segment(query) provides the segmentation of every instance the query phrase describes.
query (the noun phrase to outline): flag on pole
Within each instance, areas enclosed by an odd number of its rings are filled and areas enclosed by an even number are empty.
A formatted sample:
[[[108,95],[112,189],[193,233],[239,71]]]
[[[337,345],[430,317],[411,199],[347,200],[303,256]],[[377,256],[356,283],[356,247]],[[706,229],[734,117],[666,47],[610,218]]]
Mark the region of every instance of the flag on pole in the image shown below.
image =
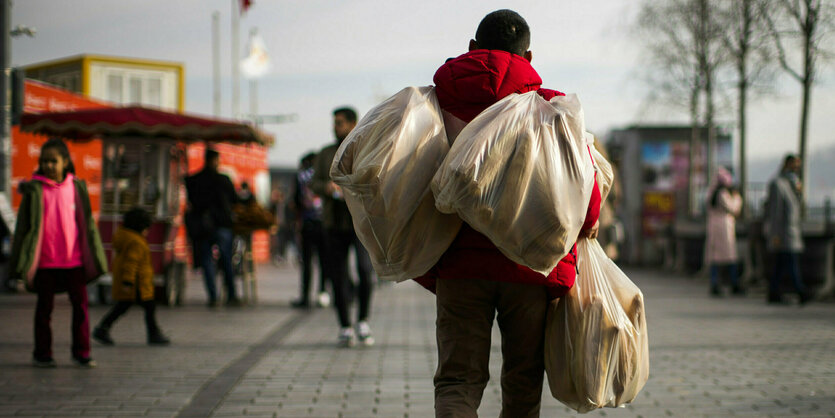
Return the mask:
[[[249,46],[249,55],[241,61],[241,69],[245,77],[251,79],[259,78],[267,73],[270,69],[270,61],[263,39],[257,33],[253,33],[250,35]]]
[[[241,14],[245,13],[252,4],[253,2],[253,0],[239,0],[240,2]]]

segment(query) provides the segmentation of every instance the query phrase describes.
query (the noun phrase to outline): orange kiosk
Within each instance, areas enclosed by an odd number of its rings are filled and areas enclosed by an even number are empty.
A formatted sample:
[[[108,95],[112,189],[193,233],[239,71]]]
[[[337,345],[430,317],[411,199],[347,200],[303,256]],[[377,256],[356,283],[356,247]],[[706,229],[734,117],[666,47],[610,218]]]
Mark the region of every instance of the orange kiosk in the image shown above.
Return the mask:
[[[135,206],[142,207],[152,213],[154,221],[147,236],[151,251],[158,297],[163,303],[180,304],[184,293],[186,259],[175,254],[175,245],[182,221],[185,197],[183,181],[188,172],[187,144],[195,142],[270,145],[274,138],[245,123],[170,112],[139,106],[130,106],[32,114],[25,114],[21,121],[21,131],[66,138],[73,141],[84,141],[99,137],[102,143],[101,194],[99,213],[99,228],[108,258],[112,255],[111,241],[123,213]],[[106,276],[99,287],[99,300],[106,299],[108,280]]]

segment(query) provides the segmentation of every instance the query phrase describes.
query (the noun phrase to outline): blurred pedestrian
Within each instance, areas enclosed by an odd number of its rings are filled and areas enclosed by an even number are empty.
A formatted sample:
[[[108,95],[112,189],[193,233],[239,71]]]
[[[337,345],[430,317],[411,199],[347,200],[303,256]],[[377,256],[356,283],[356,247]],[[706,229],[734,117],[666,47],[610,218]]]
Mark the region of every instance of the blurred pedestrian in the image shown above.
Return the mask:
[[[801,161],[798,156],[790,154],[785,156],[781,170],[775,178],[770,181],[764,211],[763,221],[767,251],[773,256],[774,264],[774,270],[771,277],[767,302],[772,303],[782,303],[782,291],[781,286],[782,280],[787,274],[791,279],[792,283],[800,298],[800,303],[805,304],[811,300],[812,296],[803,283],[800,272],[799,257],[804,248],[801,226],[800,222],[802,209],[801,192],[803,187],[799,175]]]
[[[284,261],[282,256],[279,251],[280,247],[279,238],[279,230],[280,226],[284,221],[284,196],[282,192],[279,188],[273,188],[270,195],[269,209],[276,224],[270,229],[270,255],[274,265],[279,265]]]
[[[297,214],[294,199],[288,199],[284,191],[279,188],[275,188],[272,193],[270,205],[270,211],[274,214],[276,221],[276,226],[273,241],[272,256],[274,264],[278,265],[286,262],[292,259],[288,253],[291,246],[299,254],[296,235],[296,230]]]
[[[117,230],[113,238],[113,249],[115,254],[112,264],[112,297],[117,302],[102,319],[93,332],[93,339],[104,345],[114,345],[110,330],[114,322],[125,313],[135,302],[144,308],[147,341],[148,345],[166,345],[171,342],[161,331],[157,323],[155,315],[154,287],[153,278],[154,274],[149,246],[146,238],[152,222],[151,215],[142,208],[135,207],[124,214],[122,226]]]
[[[10,277],[26,280],[26,288],[37,293],[34,329],[35,347],[33,354],[33,365],[37,367],[57,367],[52,352],[51,314],[53,310],[55,293],[68,292],[72,308],[72,358],[76,365],[87,368],[96,366],[91,356],[87,288],[86,284],[105,273],[107,265],[103,247],[92,211],[85,182],[75,177],[75,170],[66,143],[54,137],[45,142],[41,148],[38,168],[31,180],[20,184],[19,189],[23,195],[18,212],[10,260]]]
[[[539,417],[544,373],[544,331],[549,300],[562,296],[573,286],[575,278],[576,247],[546,276],[511,261],[484,235],[464,223],[455,240],[431,271],[417,281],[436,293],[437,321],[438,367],[434,377],[435,395],[435,412],[437,417],[475,417],[489,378],[489,362],[493,324],[497,320],[501,331],[503,364],[501,373],[502,405],[501,416]],[[448,60],[435,72],[436,93],[447,127],[469,123],[482,111],[510,94],[536,91],[545,101],[563,93],[541,88],[542,80],[531,65],[530,32],[526,21],[513,10],[499,10],[489,14],[479,23],[474,40],[469,41],[469,52]],[[595,183],[580,236],[594,238],[599,228],[600,191]]]
[[[297,173],[294,194],[294,199],[301,225],[300,241],[302,268],[301,274],[300,297],[291,303],[295,307],[305,308],[310,306],[310,288],[312,277],[312,257],[317,256],[319,278],[317,304],[322,307],[330,306],[330,298],[326,286],[327,277],[326,266],[327,256],[325,244],[325,237],[322,225],[322,198],[315,194],[310,187],[314,172],[313,163],[316,157],[316,153],[309,153],[301,159],[299,172]]]
[[[279,252],[283,258],[287,261],[297,262],[301,252],[299,248],[298,239],[297,217],[298,211],[294,199],[290,198],[284,198],[283,205],[282,218],[279,225]]]
[[[732,293],[736,295],[744,294],[743,288],[740,286],[737,271],[738,258],[736,244],[736,231],[735,222],[741,211],[743,202],[739,193],[733,186],[733,179],[731,173],[723,167],[718,167],[712,185],[708,190],[705,260],[710,270],[710,294],[714,296],[722,296],[719,281],[720,269],[725,270],[730,278],[732,285]]]
[[[201,171],[185,179],[189,208],[186,214],[186,226],[194,240],[194,256],[199,262],[203,272],[209,307],[217,307],[216,272],[212,246],[217,245],[220,264],[224,272],[224,281],[226,289],[226,306],[241,306],[242,302],[238,299],[234,280],[235,276],[232,258],[234,240],[232,213],[232,207],[238,200],[238,196],[229,177],[219,172],[220,160],[219,153],[215,150],[207,147],[204,156],[204,166]]]
[[[256,199],[249,186],[248,182],[245,181],[241,183],[240,188],[238,192],[238,202],[242,204],[247,205],[255,202]]]
[[[373,287],[371,262],[368,254],[355,233],[350,213],[343,197],[341,188],[330,179],[330,167],[338,147],[357,124],[357,115],[355,110],[346,107],[334,110],[333,119],[336,142],[322,149],[315,160],[313,178],[310,188],[323,199],[323,211],[322,220],[327,242],[327,271],[331,279],[339,324],[338,344],[346,348],[355,345],[357,338],[363,345],[373,345],[374,341],[368,320],[369,318]],[[355,290],[348,268],[349,248],[354,247],[359,284],[355,287],[358,300],[358,313],[355,334],[350,317],[350,309]]]

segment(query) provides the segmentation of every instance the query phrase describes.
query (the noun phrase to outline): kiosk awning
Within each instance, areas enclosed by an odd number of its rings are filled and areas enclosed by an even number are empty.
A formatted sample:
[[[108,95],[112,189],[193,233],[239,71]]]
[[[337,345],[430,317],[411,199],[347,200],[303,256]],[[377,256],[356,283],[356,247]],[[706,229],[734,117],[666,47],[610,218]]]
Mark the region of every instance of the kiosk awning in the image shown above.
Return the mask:
[[[249,124],[236,121],[217,119],[172,112],[138,106],[130,106],[81,110],[66,112],[56,112],[33,114],[24,114],[21,119],[21,131],[73,139],[89,139],[95,137],[129,137],[162,138],[184,141],[198,141],[240,143],[255,143],[267,146],[274,142],[273,136],[258,129]]]

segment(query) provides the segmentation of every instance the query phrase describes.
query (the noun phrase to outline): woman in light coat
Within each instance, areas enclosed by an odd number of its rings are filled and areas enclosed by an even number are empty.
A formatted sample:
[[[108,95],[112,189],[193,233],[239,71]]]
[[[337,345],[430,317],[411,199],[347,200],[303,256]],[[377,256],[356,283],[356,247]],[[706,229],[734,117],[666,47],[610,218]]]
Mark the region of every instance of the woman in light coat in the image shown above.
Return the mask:
[[[737,271],[738,256],[736,245],[735,220],[740,213],[742,206],[742,199],[738,192],[732,187],[732,176],[724,167],[719,167],[716,173],[713,186],[709,190],[707,205],[707,218],[705,260],[710,269],[710,294],[716,296],[721,296],[721,291],[719,285],[719,267],[724,267],[731,279],[733,294],[740,294],[745,293],[738,282]]]

